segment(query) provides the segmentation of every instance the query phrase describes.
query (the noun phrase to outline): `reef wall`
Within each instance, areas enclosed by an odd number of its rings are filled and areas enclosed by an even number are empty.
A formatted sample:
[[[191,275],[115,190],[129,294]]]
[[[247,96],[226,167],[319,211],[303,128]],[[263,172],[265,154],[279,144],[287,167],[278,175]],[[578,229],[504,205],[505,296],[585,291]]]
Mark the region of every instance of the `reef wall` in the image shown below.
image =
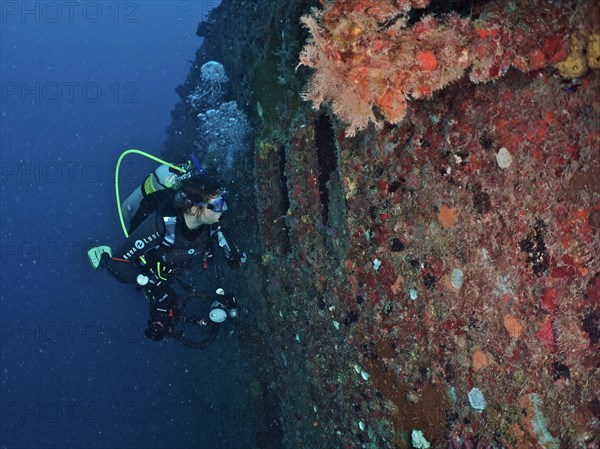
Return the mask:
[[[206,38],[185,84],[177,89],[183,101],[175,108],[167,148],[170,157],[180,156],[193,139],[196,124],[185,101],[197,79],[199,66],[211,58],[223,63],[232,81],[230,96],[247,109],[255,131],[253,152],[236,163],[237,216],[232,220],[249,231],[239,239],[250,251],[250,262],[235,280],[247,293],[248,314],[241,342],[258,373],[261,394],[277,413],[281,443],[286,448],[405,448],[414,447],[597,448],[600,437],[600,328],[600,99],[600,20],[595,2],[443,2],[414,1],[248,2],[223,1],[198,32]]]

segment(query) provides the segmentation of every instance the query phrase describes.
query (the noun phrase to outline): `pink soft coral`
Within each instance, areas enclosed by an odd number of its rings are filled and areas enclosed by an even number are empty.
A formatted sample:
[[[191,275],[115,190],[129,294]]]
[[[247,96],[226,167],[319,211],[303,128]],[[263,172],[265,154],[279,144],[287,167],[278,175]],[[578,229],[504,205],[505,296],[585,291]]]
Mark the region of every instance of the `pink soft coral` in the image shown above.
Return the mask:
[[[467,73],[472,82],[488,81],[501,77],[512,64],[523,70],[538,69],[546,64],[548,58],[538,49],[520,45],[526,49],[524,55],[511,46],[523,42],[523,34],[512,18],[503,16],[503,11],[489,15],[486,20],[471,21],[450,13],[439,20],[427,15],[412,27],[407,26],[409,10],[414,7],[421,8],[427,6],[429,1],[360,0],[346,1],[338,0],[331,3],[322,11],[315,11],[302,19],[313,37],[300,54],[300,64],[314,68],[315,72],[303,96],[317,108],[324,103],[330,103],[334,113],[342,120],[348,123],[347,134],[352,136],[371,122],[380,128],[384,119],[393,123],[399,123],[406,115],[407,99],[429,98],[432,93],[459,79]],[[532,43],[553,32],[551,21],[538,25],[526,42]],[[523,62],[531,59],[531,50],[541,53],[541,65],[538,57],[534,68]],[[374,112],[375,105],[381,114]]]

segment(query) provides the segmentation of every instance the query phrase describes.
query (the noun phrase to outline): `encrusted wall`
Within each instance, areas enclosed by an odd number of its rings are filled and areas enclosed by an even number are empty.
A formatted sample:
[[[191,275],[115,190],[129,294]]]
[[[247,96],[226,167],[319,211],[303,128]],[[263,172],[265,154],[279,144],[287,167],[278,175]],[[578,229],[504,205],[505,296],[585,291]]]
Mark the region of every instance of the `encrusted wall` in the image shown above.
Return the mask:
[[[254,191],[244,193],[244,203],[257,206],[237,219],[258,221],[257,234],[243,237],[251,250],[251,263],[238,279],[252,294],[247,325],[255,330],[255,342],[265,348],[264,388],[278,399],[283,445],[290,448],[399,448],[418,447],[595,448],[600,435],[599,368],[600,277],[599,250],[600,204],[600,71],[591,62],[585,72],[564,72],[577,64],[572,60],[594,54],[599,25],[594,2],[564,2],[551,5],[557,13],[549,17],[544,2],[487,2],[458,10],[463,31],[479,20],[498,35],[476,32],[474,40],[515,36],[516,20],[525,16],[530,35],[511,52],[511,39],[502,41],[499,58],[510,65],[498,71],[490,65],[487,84],[466,75],[435,86],[408,100],[401,121],[391,125],[381,97],[347,81],[320,98],[321,111],[314,111],[298,97],[311,76],[323,76],[321,63],[294,71],[305,38],[298,19],[310,6],[286,1],[259,5],[261,21],[238,36],[224,38],[217,32],[237,17],[223,13],[234,3],[225,0],[205,32],[211,52],[198,54],[222,61],[235,82],[247,89],[231,93],[252,115],[256,137],[252,159],[239,162],[241,186],[252,172]],[[335,37],[343,46],[335,76],[343,75],[350,54],[355,56],[373,42],[369,22],[359,22],[356,15],[383,14],[372,8],[388,4],[406,8],[406,34],[433,18],[411,15],[410,8],[429,3],[351,1],[324,3],[324,13],[313,15],[322,49]],[[366,121],[335,115],[326,105],[351,94],[370,107]],[[257,40],[264,43],[254,62],[242,68],[232,56],[238,51],[218,52],[225,41],[236,48]],[[408,66],[415,84],[427,82],[422,70],[434,70],[430,62]],[[494,22],[508,6],[514,21]],[[190,125],[175,119],[173,130]],[[422,54],[419,41],[408,50]],[[535,21],[545,21],[536,37]],[[357,65],[372,68],[362,57]],[[442,67],[449,61],[436,57]]]

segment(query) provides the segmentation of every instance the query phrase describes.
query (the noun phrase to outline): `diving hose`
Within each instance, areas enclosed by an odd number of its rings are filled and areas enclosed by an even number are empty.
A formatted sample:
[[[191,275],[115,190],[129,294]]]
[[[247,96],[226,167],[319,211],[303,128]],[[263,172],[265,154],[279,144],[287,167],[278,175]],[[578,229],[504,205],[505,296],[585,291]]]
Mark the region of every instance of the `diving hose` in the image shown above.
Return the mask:
[[[115,169],[115,193],[118,213],[121,225],[126,238],[130,236],[124,221],[119,190],[119,175],[121,163],[125,156],[129,154],[137,154],[145,157],[161,164],[165,165],[170,168],[179,171],[182,175],[187,173],[187,170],[179,166],[170,163],[150,154],[137,149],[128,149],[121,154],[117,161]],[[197,168],[200,164],[196,165],[197,159],[194,163]]]

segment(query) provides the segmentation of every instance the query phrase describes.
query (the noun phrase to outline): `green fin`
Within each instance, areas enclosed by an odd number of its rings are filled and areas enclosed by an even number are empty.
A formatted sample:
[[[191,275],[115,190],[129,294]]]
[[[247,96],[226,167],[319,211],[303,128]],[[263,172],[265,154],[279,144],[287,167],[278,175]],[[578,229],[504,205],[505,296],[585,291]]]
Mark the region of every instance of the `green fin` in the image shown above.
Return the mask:
[[[110,246],[98,246],[92,248],[88,250],[88,258],[91,264],[94,269],[98,269],[101,260],[102,254],[107,253],[112,257],[112,252]]]

